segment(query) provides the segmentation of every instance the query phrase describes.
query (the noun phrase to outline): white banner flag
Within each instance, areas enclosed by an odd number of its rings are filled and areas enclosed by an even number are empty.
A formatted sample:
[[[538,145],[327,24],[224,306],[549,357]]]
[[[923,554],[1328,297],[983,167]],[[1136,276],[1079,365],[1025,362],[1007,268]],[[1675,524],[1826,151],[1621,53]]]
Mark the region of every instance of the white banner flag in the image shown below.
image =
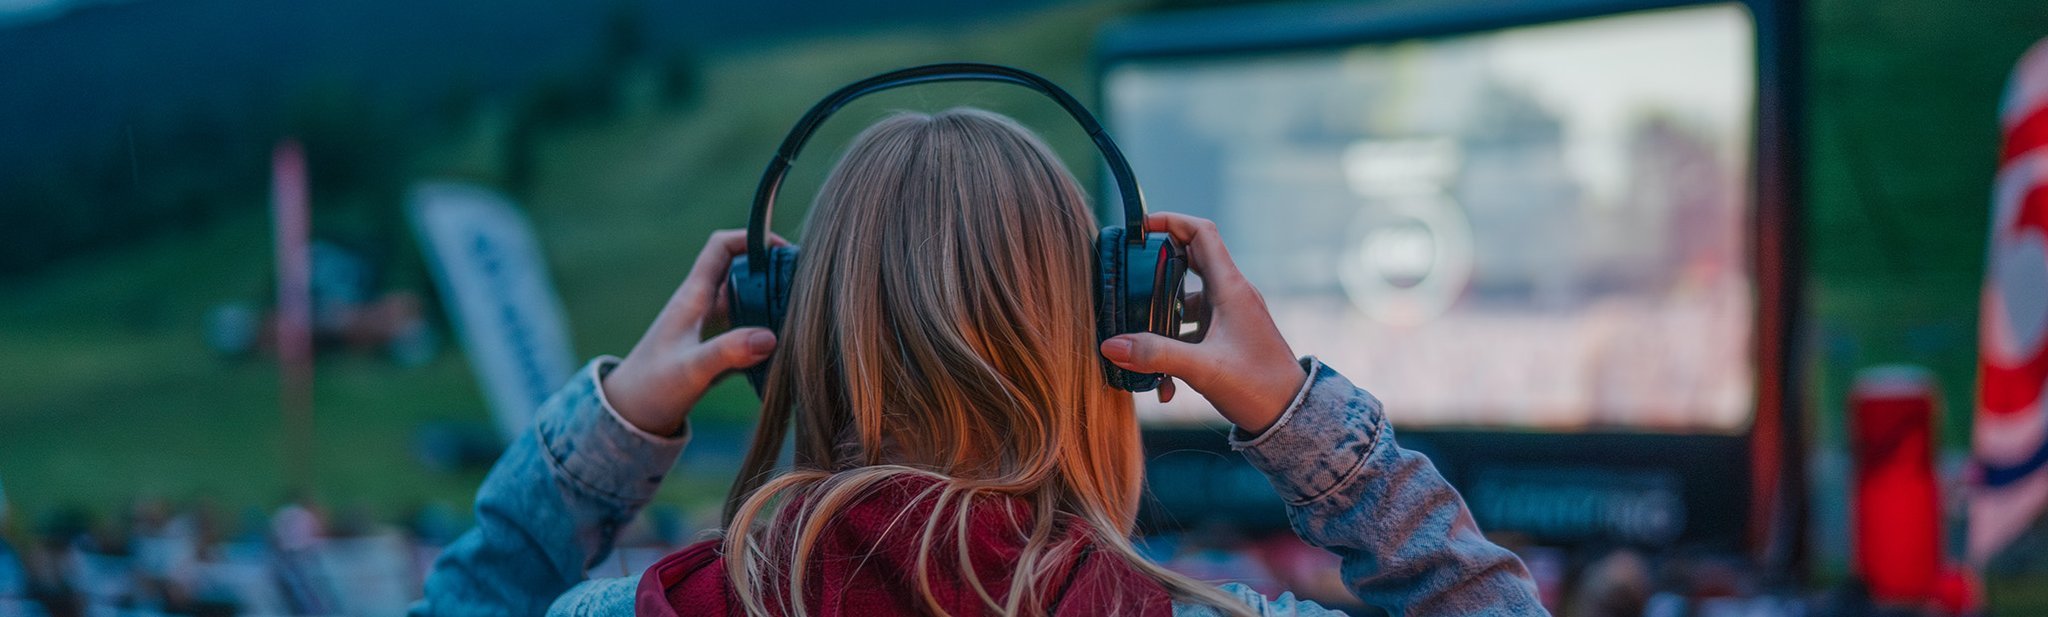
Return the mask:
[[[490,189],[456,182],[425,182],[413,187],[408,206],[415,230],[455,328],[501,430],[508,440],[527,427],[538,405],[565,382],[577,367],[560,301],[550,282],[537,240],[527,219],[505,198]]]

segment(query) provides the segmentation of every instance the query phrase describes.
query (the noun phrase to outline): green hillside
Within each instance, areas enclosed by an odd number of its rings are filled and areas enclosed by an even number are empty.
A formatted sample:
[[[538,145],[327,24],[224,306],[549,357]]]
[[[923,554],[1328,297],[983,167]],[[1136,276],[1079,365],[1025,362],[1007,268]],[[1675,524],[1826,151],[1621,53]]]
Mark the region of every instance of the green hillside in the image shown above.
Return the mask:
[[[276,366],[262,359],[222,359],[205,347],[200,329],[207,309],[223,301],[262,302],[269,292],[270,253],[267,220],[251,217],[190,229],[62,264],[22,280],[0,283],[0,361],[0,424],[0,481],[22,517],[68,505],[112,513],[137,496],[206,497],[231,506],[276,504],[287,495],[284,456],[311,456],[316,493],[329,502],[392,516],[434,500],[465,509],[480,474],[427,472],[411,450],[420,424],[441,421],[487,422],[483,403],[457,347],[422,369],[403,369],[377,357],[325,353],[316,368],[316,446],[309,454],[282,451]],[[615,113],[533,136],[531,178],[525,200],[570,318],[579,355],[623,354],[672,291],[710,230],[745,225],[745,208],[769,152],[803,107],[850,77],[921,62],[970,59],[1010,63],[1038,70],[1085,93],[1091,83],[1086,55],[1098,26],[1121,9],[1114,6],[1061,8],[1011,22],[961,29],[911,29],[844,35],[764,48],[727,51],[704,60],[700,97],[690,108],[624,105]],[[814,155],[793,176],[777,227],[792,231],[833,150],[866,122],[889,110],[974,104],[1002,110],[1037,126],[1062,127],[1057,109],[999,86],[941,86],[861,104],[820,135]],[[493,183],[504,180],[508,121],[487,106],[453,137],[410,163],[417,178],[458,177]],[[394,207],[345,193],[314,208],[326,212],[314,234],[389,224]],[[724,384],[696,415],[699,424],[738,426],[751,418],[752,394],[739,382]],[[662,500],[692,506],[722,496],[726,478],[715,471],[669,483]],[[1078,171],[1093,173],[1084,135],[1047,131]],[[416,257],[400,255],[391,279],[424,288]],[[322,170],[316,157],[311,174],[319,196]]]

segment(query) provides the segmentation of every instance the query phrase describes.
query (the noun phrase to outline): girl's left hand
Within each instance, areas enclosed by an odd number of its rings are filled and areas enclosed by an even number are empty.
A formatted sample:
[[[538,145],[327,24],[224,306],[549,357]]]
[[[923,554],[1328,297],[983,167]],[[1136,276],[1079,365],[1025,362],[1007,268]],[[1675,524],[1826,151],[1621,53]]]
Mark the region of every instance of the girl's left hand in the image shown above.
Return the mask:
[[[1309,376],[1274,323],[1263,296],[1236,267],[1213,221],[1176,213],[1151,213],[1146,220],[1146,231],[1165,231],[1188,248],[1191,271],[1200,276],[1204,286],[1198,298],[1190,298],[1187,308],[1201,329],[1198,335],[1181,340],[1148,333],[1122,334],[1106,340],[1099,346],[1102,355],[1120,367],[1139,373],[1164,373],[1193,387],[1227,420],[1255,436],[1275,424]],[[1162,402],[1173,397],[1173,387],[1162,384],[1159,395]]]
[[[731,260],[746,250],[746,230],[721,230],[711,235],[687,277],[628,356],[603,379],[600,387],[616,412],[639,429],[657,435],[677,435],[691,409],[714,383],[728,373],[756,365],[772,355],[777,337],[766,328],[736,328],[705,341],[702,335],[707,318],[725,316],[723,288]],[[781,245],[787,242],[771,233],[770,244]]]

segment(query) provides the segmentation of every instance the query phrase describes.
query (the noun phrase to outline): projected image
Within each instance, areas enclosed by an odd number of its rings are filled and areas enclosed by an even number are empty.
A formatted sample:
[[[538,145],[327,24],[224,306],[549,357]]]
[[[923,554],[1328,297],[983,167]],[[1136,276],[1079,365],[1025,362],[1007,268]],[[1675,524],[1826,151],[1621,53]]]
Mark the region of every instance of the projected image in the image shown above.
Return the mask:
[[[1752,19],[1739,5],[1653,11],[1460,36],[1270,54],[1201,56],[1113,63],[1104,80],[1109,122],[1143,182],[1152,208],[1215,218],[1246,274],[1261,288],[1296,352],[1316,355],[1383,399],[1398,425],[1513,429],[1735,432],[1746,428],[1752,411],[1754,302],[1748,249],[1749,179],[1755,72]],[[1186,395],[1166,406],[1140,396],[1148,422],[1214,418],[1205,401]]]

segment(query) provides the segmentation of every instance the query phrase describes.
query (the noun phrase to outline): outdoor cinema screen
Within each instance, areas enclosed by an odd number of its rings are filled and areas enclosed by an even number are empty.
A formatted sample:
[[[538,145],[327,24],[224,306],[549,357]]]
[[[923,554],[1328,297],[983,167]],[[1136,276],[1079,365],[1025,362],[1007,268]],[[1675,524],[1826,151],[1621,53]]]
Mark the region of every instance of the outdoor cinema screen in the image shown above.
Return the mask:
[[[1651,10],[1453,35],[1281,49],[1105,58],[1103,94],[1109,125],[1133,164],[1152,208],[1214,218],[1243,271],[1261,290],[1296,353],[1313,354],[1383,400],[1398,425],[1430,428],[1735,434],[1747,430],[1755,404],[1752,154],[1757,70],[1754,21],[1739,3]],[[1141,417],[1152,423],[1214,419],[1205,402],[1186,390],[1169,405],[1141,395]]]

